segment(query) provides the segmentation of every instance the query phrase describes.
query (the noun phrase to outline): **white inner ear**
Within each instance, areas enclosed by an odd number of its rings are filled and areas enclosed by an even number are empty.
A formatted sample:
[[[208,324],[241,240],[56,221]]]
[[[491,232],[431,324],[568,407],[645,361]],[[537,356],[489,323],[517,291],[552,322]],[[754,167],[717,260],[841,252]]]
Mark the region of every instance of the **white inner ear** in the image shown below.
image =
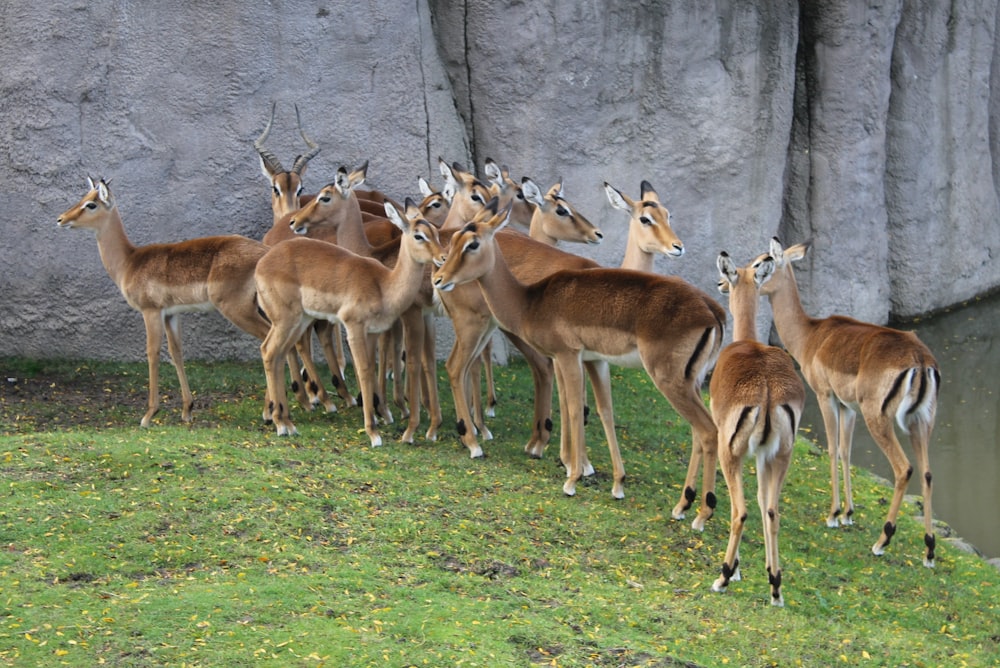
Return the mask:
[[[422,197],[428,197],[434,193],[429,184],[423,177],[418,177],[418,187]]]
[[[522,192],[526,200],[536,205],[543,205],[544,199],[540,190],[534,182],[530,180],[526,180],[521,184]]]
[[[605,184],[605,191],[609,201],[614,208],[624,210],[631,210],[631,208],[625,201],[619,192],[612,186]]]
[[[384,204],[384,208],[386,212],[388,219],[397,227],[405,231],[407,227],[405,222],[398,211],[392,203],[386,201]]]

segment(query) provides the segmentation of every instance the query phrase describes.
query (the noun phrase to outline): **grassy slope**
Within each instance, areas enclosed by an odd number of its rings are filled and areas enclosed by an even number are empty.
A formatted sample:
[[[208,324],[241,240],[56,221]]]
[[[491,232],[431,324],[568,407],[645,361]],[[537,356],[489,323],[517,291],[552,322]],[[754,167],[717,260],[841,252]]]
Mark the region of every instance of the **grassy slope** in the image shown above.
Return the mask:
[[[499,370],[500,402],[485,460],[470,460],[448,426],[440,442],[368,448],[357,409],[331,415],[294,411],[300,436],[280,439],[260,425],[261,374],[256,364],[190,364],[197,401],[194,425],[180,424],[174,379],[164,372],[166,402],[154,428],[137,427],[144,402],[145,366],[0,360],[4,386],[0,448],[0,665],[523,666],[1000,665],[1000,572],[941,541],[937,569],[920,566],[923,547],[916,506],[905,504],[899,531],[884,558],[870,555],[891,490],[858,473],[856,526],[831,531],[822,524],[828,499],[826,458],[806,439],[800,440],[783,496],[781,541],[786,608],[769,607],[758,510],[753,504],[742,551],[743,579],[722,596],[708,589],[718,572],[728,530],[728,495],[719,475],[720,508],[703,535],[668,517],[685,471],[690,433],[642,374],[622,370],[614,376],[616,414],[627,472],[625,501],[611,499],[607,455],[597,419],[588,428],[591,458],[600,473],[565,499],[554,447],[539,461],[522,454],[530,405],[530,375],[520,363]],[[748,497],[756,498],[750,475]]]

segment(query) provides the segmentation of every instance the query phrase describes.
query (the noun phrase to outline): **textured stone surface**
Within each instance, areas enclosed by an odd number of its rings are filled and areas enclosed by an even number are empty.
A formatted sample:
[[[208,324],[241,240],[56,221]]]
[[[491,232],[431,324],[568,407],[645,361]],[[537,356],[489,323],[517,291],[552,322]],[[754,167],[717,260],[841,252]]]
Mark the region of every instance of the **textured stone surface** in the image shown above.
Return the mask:
[[[438,185],[437,156],[472,167],[490,157],[547,186],[562,175],[567,196],[606,231],[602,247],[576,249],[611,265],[621,261],[625,216],[609,206],[600,187],[606,180],[633,197],[647,178],[670,208],[688,253],[678,261],[658,260],[657,267],[714,291],[716,254],[725,248],[740,262],[763,250],[776,232],[789,244],[812,237],[815,250],[799,272],[806,308],[817,316],[840,312],[876,322],[941,308],[1000,285],[997,167],[997,0],[804,3],[699,3],[586,0],[572,3],[465,0],[245,3],[130,2],[92,1],[0,5],[0,172],[4,180],[0,340],[4,355],[143,358],[142,319],[128,308],[102,268],[91,233],[56,229],[55,218],[85,192],[85,175],[110,177],[128,232],[137,244],[233,232],[259,238],[269,224],[268,192],[251,145],[275,100],[279,107],[268,146],[287,164],[302,150],[292,104],[299,104],[306,131],[324,147],[305,173],[307,191],[330,181],[337,167],[370,161],[370,184],[397,197],[415,193],[418,174]],[[255,357],[257,344],[217,316],[202,315],[185,319],[187,357]]]

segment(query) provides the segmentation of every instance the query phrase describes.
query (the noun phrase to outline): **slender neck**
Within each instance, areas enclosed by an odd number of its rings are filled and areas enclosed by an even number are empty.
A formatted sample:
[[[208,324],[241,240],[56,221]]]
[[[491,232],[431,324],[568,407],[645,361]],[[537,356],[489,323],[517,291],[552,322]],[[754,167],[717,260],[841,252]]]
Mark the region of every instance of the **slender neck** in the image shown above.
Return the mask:
[[[349,195],[344,201],[342,207],[338,207],[337,215],[341,218],[337,224],[337,241],[338,245],[359,255],[366,257],[373,257],[373,247],[368,240],[365,234],[362,213],[355,193],[351,191]]]
[[[639,247],[638,243],[633,240],[633,235],[629,233],[623,260],[621,264],[621,268],[647,272],[653,272],[654,268],[654,255],[643,250]]]
[[[805,350],[806,341],[813,328],[815,321],[805,313],[802,307],[795,277],[791,266],[787,266],[779,270],[782,274],[773,278],[772,282],[781,281],[773,286],[773,291],[769,293],[769,298],[772,308],[775,327],[783,344],[796,360],[801,360]]]
[[[485,299],[492,313],[503,328],[517,335],[521,332],[524,314],[528,306],[525,287],[517,279],[510,270],[495,241],[492,245],[492,267],[477,279]]]
[[[383,291],[386,296],[388,310],[395,312],[401,312],[413,303],[423,284],[425,266],[413,257],[410,244],[416,243],[411,236],[402,240],[396,263],[389,274],[388,279],[383,287]],[[405,235],[411,235],[408,231]]]
[[[126,234],[117,206],[114,206],[107,214],[107,219],[104,225],[96,229],[96,237],[101,260],[107,272],[117,286],[121,286],[129,259],[136,249]]]
[[[756,329],[756,319],[758,308],[758,294],[755,287],[748,285],[732,286],[729,298],[730,306],[734,324],[733,335],[733,341],[758,341]]]

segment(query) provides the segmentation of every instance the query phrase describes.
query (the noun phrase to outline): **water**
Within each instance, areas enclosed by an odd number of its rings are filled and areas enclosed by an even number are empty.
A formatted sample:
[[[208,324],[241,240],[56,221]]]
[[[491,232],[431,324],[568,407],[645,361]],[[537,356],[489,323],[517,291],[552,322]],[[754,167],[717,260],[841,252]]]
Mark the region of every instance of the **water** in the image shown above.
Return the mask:
[[[913,330],[932,351],[939,363],[942,379],[936,422],[930,445],[930,457],[933,476],[933,515],[953,527],[959,535],[989,557],[1000,557],[1000,428],[1000,337],[995,323],[1000,323],[1000,298],[999,294],[900,328]],[[852,462],[855,467],[864,467],[891,481],[892,471],[885,456],[871,438],[859,414],[855,429]],[[807,389],[808,400],[802,424],[812,429],[810,436],[826,451],[826,438],[815,396]],[[897,432],[908,458],[915,465],[907,437]],[[918,473],[911,482],[909,493],[920,494]]]

